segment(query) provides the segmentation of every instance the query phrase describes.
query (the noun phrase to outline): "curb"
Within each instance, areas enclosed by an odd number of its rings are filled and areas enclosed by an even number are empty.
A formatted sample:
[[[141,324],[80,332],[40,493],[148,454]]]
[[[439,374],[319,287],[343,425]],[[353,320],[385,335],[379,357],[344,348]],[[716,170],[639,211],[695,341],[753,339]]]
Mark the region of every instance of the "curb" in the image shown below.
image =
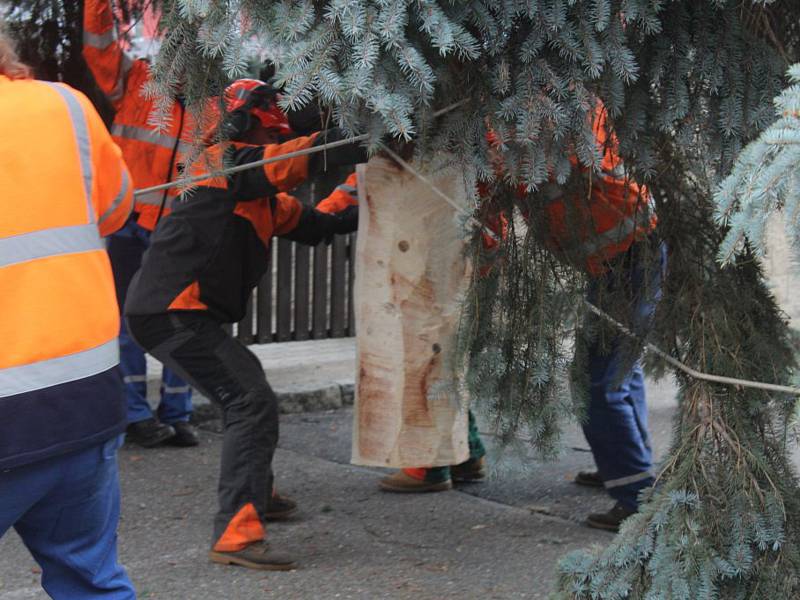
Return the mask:
[[[276,389],[275,392],[279,402],[279,410],[281,414],[290,414],[340,409],[344,407],[352,406],[354,401],[354,382],[340,382],[322,386],[304,388],[297,386],[290,389]],[[220,418],[219,408],[207,398],[195,392],[193,399],[194,410],[192,416],[192,422],[196,424]]]

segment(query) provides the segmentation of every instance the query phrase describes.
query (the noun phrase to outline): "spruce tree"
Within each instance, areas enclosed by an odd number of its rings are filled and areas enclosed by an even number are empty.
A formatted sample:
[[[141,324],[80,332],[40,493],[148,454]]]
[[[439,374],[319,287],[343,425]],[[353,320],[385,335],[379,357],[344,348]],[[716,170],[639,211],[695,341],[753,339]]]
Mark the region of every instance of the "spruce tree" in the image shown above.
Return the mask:
[[[799,3],[794,0],[233,0],[166,0],[162,2],[164,43],[154,69],[153,92],[167,96],[181,86],[193,107],[245,72],[252,39],[275,65],[287,109],[316,102],[330,108],[332,123],[354,133],[370,133],[373,151],[386,139],[413,143],[415,164],[429,167],[448,157],[492,189],[495,206],[475,205],[478,219],[502,209],[510,218],[510,233],[489,257],[475,234],[474,261],[494,268],[477,270],[465,306],[459,348],[464,357],[463,379],[509,441],[524,435],[544,454],[555,451],[561,422],[586,406],[580,377],[586,339],[613,333],[582,328],[585,276],[548,253],[539,230],[518,220],[516,190],[523,185],[534,224],[543,189],[552,184],[582,190],[601,160],[589,126],[597,98],[604,102],[630,176],[650,187],[658,207],[660,235],[671,247],[671,267],[651,340],[691,367],[716,374],[779,383],[790,382],[795,365],[783,316],[766,288],[758,259],[759,233],[764,214],[777,205],[796,215],[797,193],[794,143],[796,90],[791,87],[783,98],[790,113],[743,155],[728,185],[718,187],[747,143],[758,136],[773,120],[772,99],[782,90],[786,67],[798,58]],[[698,381],[676,372],[681,391],[674,441],[656,488],[607,549],[567,556],[560,565],[557,599],[795,598],[799,593],[798,484],[786,452],[795,397]],[[504,170],[499,178],[486,137],[490,127],[498,141]],[[614,317],[625,323],[624,305]],[[632,355],[642,340],[630,340]]]
[[[254,34],[275,64],[288,108],[319,101],[331,107],[334,123],[354,133],[370,132],[373,149],[386,136],[414,142],[416,164],[434,164],[443,156],[453,156],[494,190],[493,199],[508,215],[515,215],[514,189],[523,184],[534,221],[541,188],[552,183],[579,188],[600,160],[587,119],[598,97],[604,103],[629,171],[654,192],[660,219],[659,233],[672,247],[670,275],[656,322],[654,342],[694,368],[722,375],[781,383],[789,381],[794,364],[782,315],[767,291],[757,257],[747,246],[721,245],[726,234],[715,211],[713,192],[745,144],[771,122],[771,99],[779,92],[786,65],[796,52],[796,27],[800,14],[797,2],[669,1],[644,0],[440,1],[345,0],[214,3],[201,0],[165,2],[164,25],[167,38],[154,74],[162,93],[184,79],[197,80],[212,72],[234,78],[244,71],[244,41]],[[798,486],[785,449],[795,398],[697,381],[680,374],[681,405],[672,446],[657,487],[611,545],[602,551],[568,556],[560,566],[558,598],[788,598],[797,595],[800,561],[796,526]],[[523,431],[542,452],[553,451],[562,419],[585,405],[579,387],[583,341],[602,332],[579,331],[574,345],[568,343],[582,317],[578,310],[585,282],[583,276],[548,253],[537,230],[511,218],[511,233],[492,257],[484,256],[476,234],[475,261],[495,264],[488,276],[475,278],[465,308],[460,346],[467,365],[464,379],[510,441]],[[486,138],[489,126],[500,141],[505,175],[497,181]],[[716,260],[725,247],[735,250],[723,266]],[[572,364],[572,399],[565,384]],[[437,119],[437,109],[452,108]],[[624,322],[625,309],[613,317]]]

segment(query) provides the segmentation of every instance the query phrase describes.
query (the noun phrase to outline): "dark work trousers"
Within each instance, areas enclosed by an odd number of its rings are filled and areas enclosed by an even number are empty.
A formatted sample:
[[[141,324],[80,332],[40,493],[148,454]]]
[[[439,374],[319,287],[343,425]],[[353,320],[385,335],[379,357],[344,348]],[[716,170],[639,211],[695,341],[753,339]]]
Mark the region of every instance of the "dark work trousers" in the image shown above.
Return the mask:
[[[626,508],[637,510],[639,492],[654,483],[651,446],[648,432],[646,395],[643,368],[638,358],[632,363],[622,355],[622,337],[616,337],[605,344],[596,339],[589,348],[590,400],[587,421],[583,428],[605,487],[609,494]],[[590,282],[588,300],[608,312],[611,308],[605,302],[627,302],[630,307],[628,326],[640,336],[645,337],[651,325],[656,306],[661,298],[662,282],[666,271],[667,253],[665,244],[654,245],[649,253],[645,253],[643,244],[634,244],[626,256],[621,257],[617,270]],[[597,321],[598,317],[590,314],[590,320]]]
[[[126,319],[129,331],[136,342],[221,407],[224,432],[218,493],[219,508],[214,525],[214,541],[219,540],[234,517],[248,504],[252,504],[263,524],[267,505],[272,493],[272,478],[271,464],[279,433],[278,408],[277,398],[266,380],[260,361],[249,349],[222,329],[220,322],[200,311],[186,311],[144,316],[130,316]]]

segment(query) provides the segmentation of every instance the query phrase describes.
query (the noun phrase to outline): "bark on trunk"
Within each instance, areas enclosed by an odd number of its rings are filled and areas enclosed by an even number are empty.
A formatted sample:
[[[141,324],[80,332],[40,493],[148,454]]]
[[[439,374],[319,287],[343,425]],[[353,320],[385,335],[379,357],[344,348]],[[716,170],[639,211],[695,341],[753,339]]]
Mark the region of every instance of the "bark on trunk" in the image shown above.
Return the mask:
[[[355,310],[357,325],[358,370],[352,461],[357,464],[402,467],[446,466],[464,462],[468,457],[466,404],[453,382],[449,356],[459,316],[461,299],[468,283],[469,268],[463,252],[464,240],[455,210],[423,182],[382,159],[373,159],[359,174],[360,221],[356,255]],[[442,192],[466,205],[467,199],[464,175],[452,169],[428,175]]]

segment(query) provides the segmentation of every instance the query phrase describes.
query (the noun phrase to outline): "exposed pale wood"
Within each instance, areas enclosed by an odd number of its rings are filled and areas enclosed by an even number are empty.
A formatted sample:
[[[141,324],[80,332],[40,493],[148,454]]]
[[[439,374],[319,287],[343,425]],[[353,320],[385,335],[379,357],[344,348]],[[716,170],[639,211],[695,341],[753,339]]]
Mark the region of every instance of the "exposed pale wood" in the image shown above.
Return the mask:
[[[357,464],[399,467],[443,466],[460,463],[468,458],[466,410],[450,379],[452,371],[448,359],[459,316],[460,299],[467,285],[468,267],[463,252],[463,238],[453,208],[440,200],[424,183],[382,159],[372,159],[367,167],[359,167],[360,220],[356,255],[355,308],[357,327],[358,373],[352,461]],[[463,174],[453,171],[426,173],[440,190],[460,202],[467,203]]]

